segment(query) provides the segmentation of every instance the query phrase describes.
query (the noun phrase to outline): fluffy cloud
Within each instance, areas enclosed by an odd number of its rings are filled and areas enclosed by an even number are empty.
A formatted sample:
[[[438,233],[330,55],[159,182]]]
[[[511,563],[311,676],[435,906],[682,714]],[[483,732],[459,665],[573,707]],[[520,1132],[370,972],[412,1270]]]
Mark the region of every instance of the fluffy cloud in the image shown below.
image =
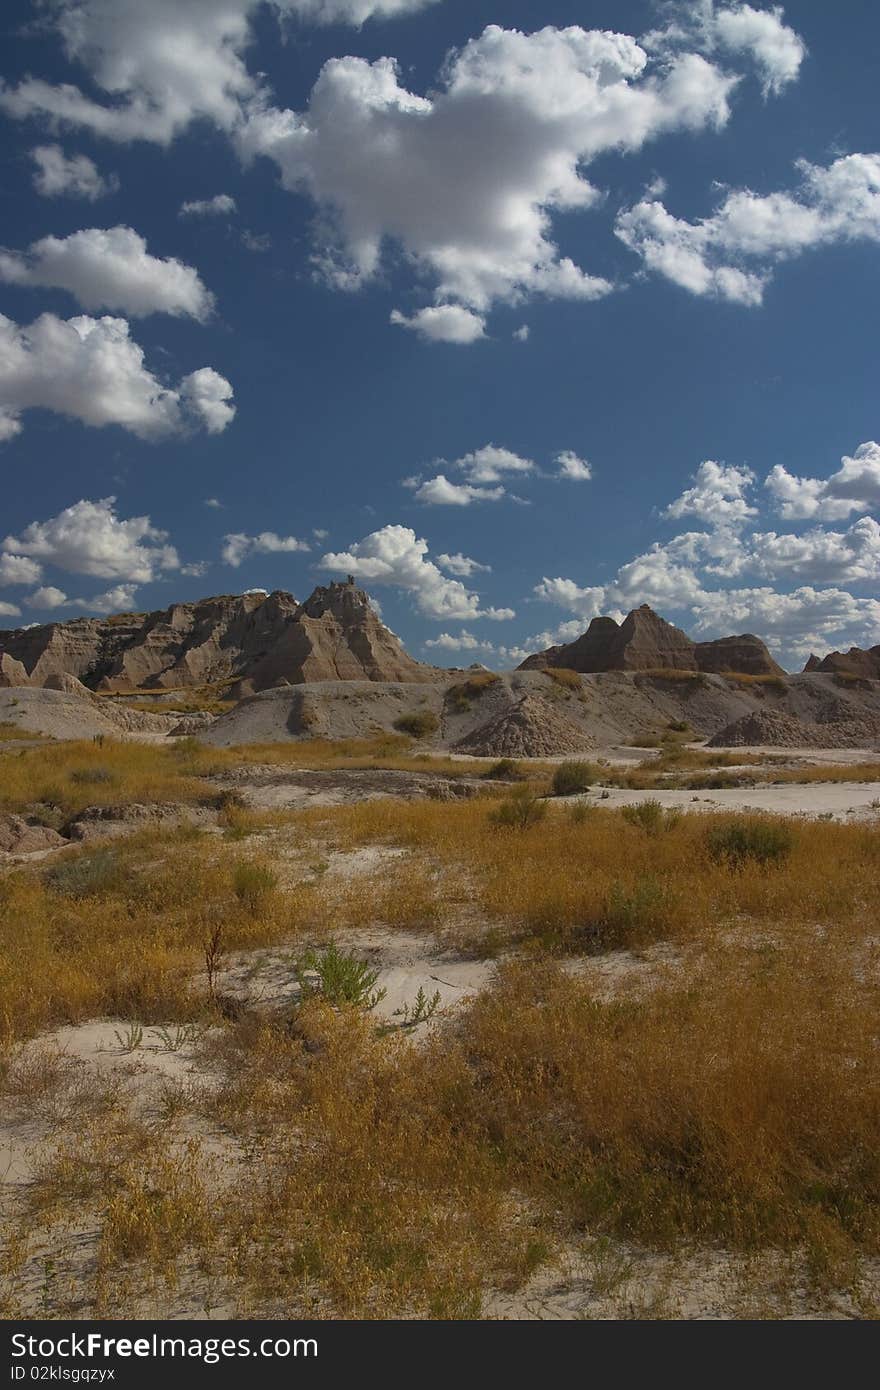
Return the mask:
[[[880,601],[849,592],[843,585],[874,586],[880,582],[880,523],[871,516],[863,516],[843,532],[816,525],[801,534],[746,529],[757,512],[750,499],[756,480],[751,470],[705,461],[697,471],[692,485],[662,513],[669,520],[693,514],[708,525],[706,530],[682,532],[663,543],[657,542],[620,568],[612,581],[600,586],[583,586],[568,577],[545,578],[534,588],[535,597],[578,616],[552,631],[537,634],[529,643],[531,650],[575,638],[591,618],[605,612],[617,617],[644,601],[666,613],[688,613],[687,626],[698,635],[750,630],[783,647],[796,660],[813,648],[852,643],[871,646],[878,640]],[[776,467],[765,484],[789,516],[845,515],[865,503],[879,473],[880,447],[867,443],[829,480],[798,479]],[[774,586],[795,581],[800,587],[782,593]],[[718,584],[739,579],[738,587]],[[741,584],[747,576],[758,583]]]
[[[415,331],[426,341],[460,344],[469,344],[485,337],[485,318],[460,305],[444,304],[424,308],[408,318],[396,309],[390,315],[390,323]]]
[[[593,478],[592,468],[588,461],[580,458],[573,451],[567,450],[559,453],[555,460],[559,477],[571,481],[587,481]]]
[[[492,643],[480,640],[466,629],[462,629],[459,634],[441,633],[437,638],[428,640],[423,644],[426,649],[434,649],[456,651],[479,651],[490,652],[494,650]]]
[[[437,308],[456,301],[481,316],[497,300],[516,301],[529,293],[586,301],[607,295],[614,286],[562,257],[550,234],[552,213],[592,207],[600,196],[582,173],[586,164],[608,150],[631,151],[663,133],[722,125],[729,115],[728,96],[735,82],[697,53],[680,54],[650,72],[646,51],[630,36],[571,27],[527,34],[493,25],[452,54],[430,98],[406,90],[393,59],[336,58],[325,64],[303,114],[256,102],[236,140],[244,159],[265,154],[277,163],[285,188],[309,192],[337,229],[337,247],[322,248],[319,261],[333,284],[352,286],[378,273],[385,242],[397,243],[434,282]]]
[[[694,484],[664,510],[663,515],[674,520],[687,515],[693,515],[704,521],[714,524],[738,524],[757,514],[757,509],[746,501],[746,494],[755,482],[755,476],[750,469],[724,465],[708,459],[701,464],[694,478]]]
[[[307,542],[291,536],[282,537],[273,532],[263,532],[252,537],[244,533],[232,533],[225,536],[222,556],[223,562],[237,569],[249,555],[262,554],[308,552],[311,548]]]
[[[801,658],[814,649],[825,650],[832,646],[869,645],[875,643],[880,629],[880,601],[872,598],[860,598],[838,588],[816,589],[811,586],[804,586],[790,593],[780,593],[769,587],[718,591],[706,595],[694,608],[697,618],[695,632],[699,635],[737,629],[757,632],[772,645],[777,645]]]
[[[0,601],[0,616],[7,617],[17,617],[21,615],[21,609],[15,604],[4,601]]]
[[[442,472],[424,481],[419,476],[405,480],[405,485],[414,489],[416,500],[429,505],[446,505],[467,506],[474,502],[499,500],[508,495],[502,481],[511,475],[525,475],[535,472],[535,463],[506,449],[491,444],[457,459],[451,466],[466,479],[462,484],[452,481]]]
[[[776,465],[767,477],[765,485],[777,502],[780,515],[787,520],[808,519],[835,520],[847,518],[852,512],[880,509],[880,444],[869,440],[860,446],[852,457],[844,456],[841,461],[841,468],[827,479],[806,478],[793,475],[781,465]]]
[[[441,553],[436,558],[437,564],[448,572],[460,578],[467,578],[478,572],[491,573],[490,565],[483,564],[459,552],[454,554]]]
[[[765,93],[778,93],[798,76],[801,64],[806,54],[806,48],[800,36],[791,28],[783,23],[783,11],[781,6],[775,6],[770,10],[757,10],[748,4],[737,4],[730,8],[712,9],[710,33],[718,45],[730,51],[751,53],[763,76]]]
[[[166,570],[179,568],[179,561],[175,549],[167,543],[167,533],[154,527],[148,516],[121,519],[117,516],[114,496],[95,501],[81,500],[45,521],[31,522],[19,537],[7,536],[0,546],[0,552],[6,555],[27,556],[52,565],[67,572],[132,583],[149,583]]]
[[[229,194],[218,194],[209,199],[185,201],[180,207],[178,215],[182,217],[195,216],[216,216],[229,215],[235,213],[237,209],[236,200]]]
[[[92,0],[55,0],[49,13],[69,60],[84,65],[92,84],[108,97],[107,102],[96,100],[71,83],[55,84],[29,77],[14,88],[0,89],[0,104],[15,118],[42,116],[120,142],[147,140],[165,145],[197,119],[206,119],[223,130],[231,130],[240,119],[242,104],[257,96],[260,81],[249,73],[242,58],[251,37],[250,22],[262,0]],[[390,17],[421,9],[432,0],[271,0],[276,13],[321,23],[345,22],[359,24],[372,17]]]
[[[85,599],[72,601],[76,607],[99,614],[109,614],[129,611],[133,610],[136,591],[136,586],[129,584],[120,584],[89,599]]]
[[[0,584],[9,585],[21,584],[26,585],[37,583],[42,576],[41,566],[33,560],[25,556],[8,553],[2,553],[0,557]]]
[[[118,187],[118,180],[115,174],[103,177],[93,161],[85,155],[66,156],[62,148],[57,144],[37,146],[31,152],[31,156],[37,166],[33,178],[34,187],[41,196],[79,198],[94,201],[115,191]]]
[[[54,610],[60,607],[67,605],[69,601],[66,592],[52,585],[39,588],[26,599],[27,606],[44,610]]]
[[[713,296],[752,306],[760,304],[774,265],[813,249],[837,243],[862,240],[880,241],[880,154],[851,154],[823,167],[800,161],[801,186],[797,193],[774,193],[762,196],[747,189],[729,192],[714,215],[693,223],[674,217],[660,201],[646,199],[617,215],[616,235],[643,260],[645,266],[695,294]],[[748,268],[757,261],[758,269]]]
[[[205,320],[212,312],[214,301],[195,269],[173,258],[161,259],[148,254],[145,240],[130,227],[118,226],[110,229],[88,228],[61,239],[50,235],[34,243],[25,254],[0,251],[0,279],[12,284],[66,290],[87,310],[116,309],[137,317],[159,312]]]
[[[122,318],[81,316],[64,321],[52,314],[44,314],[28,327],[21,327],[0,314],[0,440],[13,438],[21,429],[20,415],[33,408],[47,409],[95,427],[116,424],[145,440],[154,441],[200,427],[217,434],[229,424],[235,414],[230,383],[210,368],[202,368],[184,377],[176,388],[165,387],[145,366],[143,349],[129,337],[129,323]]]
[[[535,595],[540,599],[577,613],[582,618],[589,619],[600,614],[603,610],[602,606],[605,600],[605,589],[601,586],[588,587],[582,588],[568,578],[549,578],[545,576],[534,589]]]
[[[805,43],[792,28],[784,23],[782,6],[774,6],[769,9],[757,9],[745,2],[720,6],[713,0],[686,0],[677,7],[677,15],[667,28],[648,35],[644,41],[647,45],[662,52],[676,51],[681,45],[696,46],[709,53],[720,50],[749,56],[755,63],[762,78],[765,95],[776,94],[797,78],[806,53]]]
[[[474,502],[499,500],[506,495],[505,489],[501,487],[489,488],[457,483],[449,479],[441,473],[421,483],[415,490],[416,500],[428,505],[444,505],[467,506]]]
[[[481,608],[479,596],[468,590],[459,580],[448,578],[428,556],[428,543],[409,528],[397,525],[387,525],[351,546],[348,551],[326,554],[321,561],[322,568],[353,573],[366,582],[392,586],[412,594],[420,612],[431,619],[465,621],[481,618],[503,620],[515,617],[511,609]]]

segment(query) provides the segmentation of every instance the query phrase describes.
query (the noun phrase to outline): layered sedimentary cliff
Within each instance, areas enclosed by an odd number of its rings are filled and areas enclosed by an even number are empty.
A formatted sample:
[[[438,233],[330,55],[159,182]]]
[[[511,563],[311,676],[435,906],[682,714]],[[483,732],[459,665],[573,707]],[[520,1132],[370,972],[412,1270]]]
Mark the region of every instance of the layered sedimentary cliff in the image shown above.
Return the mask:
[[[669,669],[719,674],[734,672],[755,675],[783,675],[782,668],[774,661],[764,643],[754,635],[748,634],[699,643],[694,642],[681,630],[660,617],[646,604],[630,612],[622,624],[609,617],[594,618],[585,633],[571,643],[550,648],[527,658],[519,669],[568,668],[587,675],[610,671],[653,671]]]
[[[282,682],[365,679],[408,682],[430,678],[431,669],[413,660],[375,612],[365,592],[350,582],[317,588],[303,605],[287,592],[214,597],[193,603],[180,603],[155,613],[117,615],[104,619],[81,619],[0,633],[0,685],[44,686],[59,675],[72,675],[92,689],[123,692],[138,689],[166,689],[235,681],[248,694]]]

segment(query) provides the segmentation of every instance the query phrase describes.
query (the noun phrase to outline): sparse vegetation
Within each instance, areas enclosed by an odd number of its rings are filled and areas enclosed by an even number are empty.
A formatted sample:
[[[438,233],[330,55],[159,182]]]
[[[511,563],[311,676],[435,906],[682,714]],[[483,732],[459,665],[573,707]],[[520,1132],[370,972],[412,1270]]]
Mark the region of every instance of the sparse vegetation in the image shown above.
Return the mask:
[[[419,711],[400,716],[394,723],[395,730],[416,739],[423,739],[431,736],[437,732],[439,725],[439,720],[433,712],[427,711]]]
[[[794,843],[793,831],[783,823],[766,819],[744,817],[711,826],[707,833],[706,842],[711,857],[740,871],[749,862],[762,866],[780,863],[789,857]]]
[[[596,780],[596,769],[588,762],[572,760],[560,763],[553,774],[552,785],[552,791],[555,796],[568,796],[586,793]]]
[[[450,687],[446,693],[445,702],[448,710],[452,713],[463,713],[470,709],[473,701],[480,698],[483,694],[501,679],[497,674],[489,671],[479,671],[470,676],[467,680]]]
[[[581,691],[583,687],[582,677],[578,672],[572,669],[560,667],[546,667],[542,673],[558,686],[565,690],[572,691]]]
[[[508,758],[502,758],[489,767],[483,775],[486,780],[517,781],[522,780],[526,775],[518,761]]]
[[[880,914],[880,854],[875,826],[748,816],[670,815],[649,800],[619,812],[598,801],[566,810],[541,796],[565,767],[529,767],[527,780],[454,802],[380,800],[266,815],[230,805],[230,817],[247,816],[248,856],[221,836],[152,830],[0,873],[0,1105],[36,1132],[53,1134],[4,1234],[5,1315],[128,1316],[193,1300],[243,1316],[477,1317],[547,1264],[588,1248],[596,1277],[588,1295],[632,1306],[634,1280],[645,1261],[709,1250],[742,1280],[744,1306],[841,1308],[865,1317],[877,1303],[872,1263],[880,1254],[880,1084],[875,1063],[880,1007],[873,984],[873,925]],[[112,799],[204,799],[204,770],[272,759],[266,750],[148,749],[108,741],[104,748],[65,745],[4,755],[4,805],[33,804],[33,777],[66,809],[96,788],[69,778],[75,768],[109,767],[116,780],[99,789]],[[383,976],[356,936],[362,928],[428,932],[448,948],[496,960],[483,992],[448,1016],[429,982],[382,1012]],[[106,1046],[123,1070],[110,1082],[24,1044],[42,1029],[98,1018],[111,1019]],[[659,777],[801,774],[793,769],[668,747],[650,765]],[[287,1005],[256,983],[247,1003],[229,1008],[232,986],[263,946],[284,954]],[[380,744],[297,746],[299,766],[371,765]],[[183,1049],[187,1081],[162,1080],[150,1094],[125,1089],[156,1052],[166,1068]],[[385,855],[348,876],[337,867],[353,850]],[[401,739],[381,743],[390,759],[419,766]],[[88,1266],[73,1249],[84,1228],[95,1233]],[[618,772],[573,762],[607,781]],[[838,778],[842,767],[806,769]]]
[[[490,821],[494,826],[505,829],[527,830],[538,824],[545,817],[547,810],[546,804],[527,784],[514,789],[509,796],[490,812]]]

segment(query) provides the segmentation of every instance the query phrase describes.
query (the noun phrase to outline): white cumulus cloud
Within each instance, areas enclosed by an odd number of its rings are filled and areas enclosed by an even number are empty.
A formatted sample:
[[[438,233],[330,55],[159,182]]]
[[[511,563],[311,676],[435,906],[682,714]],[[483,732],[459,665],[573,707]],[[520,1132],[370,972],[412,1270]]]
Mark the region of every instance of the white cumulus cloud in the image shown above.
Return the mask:
[[[843,456],[839,470],[826,479],[799,477],[789,472],[781,465],[776,465],[767,477],[765,485],[775,499],[781,516],[787,520],[808,519],[837,520],[847,518],[852,512],[880,509],[880,443],[869,441],[858,447],[853,456]]]
[[[755,481],[755,476],[749,468],[730,466],[707,459],[699,466],[692,486],[668,506],[663,513],[668,518],[679,519],[687,515],[693,515],[704,521],[714,524],[738,524],[757,514],[757,509],[748,502],[747,495]]]
[[[80,198],[94,202],[119,188],[116,174],[102,175],[93,161],[87,156],[80,154],[67,156],[59,144],[35,146],[31,151],[31,156],[37,167],[33,176],[33,183],[36,190],[42,197],[57,197]]]
[[[775,266],[806,251],[838,243],[880,240],[880,154],[850,154],[825,167],[799,161],[801,184],[797,191],[760,195],[747,188],[728,192],[715,213],[694,223],[674,217],[659,200],[645,199],[617,216],[615,229],[619,238],[644,261],[646,268],[660,274],[694,294],[720,298],[750,306],[760,305]]]
[[[719,50],[748,56],[755,64],[761,77],[765,95],[776,94],[797,78],[807,50],[803,40],[784,20],[783,7],[776,5],[766,8],[756,8],[747,3],[718,4],[716,0],[681,0],[673,9],[673,18],[666,28],[647,35],[644,41],[648,47],[664,52],[676,52],[682,45],[698,47],[710,54]]]
[[[37,588],[25,601],[29,607],[45,610],[53,610],[68,604],[68,595],[58,587],[50,585]]]
[[[65,321],[52,314],[44,314],[24,328],[0,314],[0,440],[13,438],[22,428],[20,416],[29,409],[46,409],[94,427],[116,424],[145,440],[154,441],[202,427],[215,434],[225,428],[235,414],[230,383],[211,368],[202,368],[183,378],[176,388],[164,386],[145,365],[143,349],[129,337],[129,324],[124,318],[79,316]]]
[[[133,583],[148,583],[160,576],[163,571],[179,569],[178,553],[168,542],[167,532],[154,527],[148,515],[122,519],[117,516],[114,496],[95,501],[82,499],[49,519],[30,523],[18,537],[7,536],[0,546],[3,555],[26,556],[68,572]]]
[[[459,552],[454,554],[442,553],[437,555],[436,561],[439,566],[448,572],[460,578],[467,578],[478,572],[491,573],[490,565],[483,564]]]
[[[311,548],[308,542],[291,536],[282,537],[273,532],[263,532],[257,535],[251,536],[244,533],[232,533],[225,536],[222,556],[223,562],[237,569],[250,554],[261,554],[308,552]]]
[[[485,318],[460,305],[444,304],[424,308],[409,317],[394,309],[390,316],[390,323],[415,331],[426,341],[460,344],[470,344],[485,337]]]
[[[366,582],[395,587],[411,594],[420,612],[431,619],[468,621],[481,618],[505,620],[516,616],[511,609],[482,608],[479,596],[465,587],[459,580],[448,578],[428,555],[429,545],[410,528],[397,525],[387,525],[355,543],[346,551],[323,555],[321,568],[352,573]]]
[[[34,243],[26,253],[0,251],[0,279],[10,284],[67,290],[85,310],[115,309],[137,317],[159,312],[205,320],[212,312],[214,301],[195,269],[173,258],[160,259],[148,254],[146,241],[130,227],[118,226],[109,229],[87,228],[62,239],[50,235]]]
[[[466,629],[462,629],[458,634],[440,633],[437,638],[426,640],[423,645],[427,649],[434,649],[454,651],[477,651],[492,652],[494,648],[492,643],[481,640]]]
[[[555,461],[559,477],[571,481],[587,481],[592,479],[593,474],[592,467],[589,462],[581,458],[571,450],[565,450],[556,455]]]
[[[38,583],[42,576],[42,570],[39,564],[26,556],[3,552],[0,556],[0,584],[9,585],[28,585]]]
[[[236,200],[230,195],[222,193],[208,199],[184,201],[180,207],[178,215],[182,217],[197,216],[220,216],[234,214],[237,209]]]
[[[480,318],[497,300],[515,302],[530,294],[591,301],[610,293],[614,285],[562,256],[552,236],[553,213],[591,208],[601,197],[583,173],[589,162],[607,151],[632,151],[664,133],[723,125],[729,116],[728,96],[736,82],[697,53],[682,53],[652,68],[645,50],[629,35],[549,26],[530,35],[492,25],[451,55],[430,97],[408,91],[392,58],[336,57],[325,64],[304,112],[278,109],[265,98],[254,104],[236,139],[244,159],[265,155],[277,164],[285,188],[309,192],[337,232],[335,244],[321,244],[317,262],[333,285],[351,288],[379,272],[385,243],[397,244],[433,282],[437,309],[458,302]],[[415,328],[452,322],[446,319],[395,319]]]
[[[84,67],[90,80],[106,99],[95,99],[73,83],[52,83],[30,76],[14,87],[0,88],[0,104],[16,119],[39,116],[119,142],[148,140],[165,146],[195,120],[204,119],[223,130],[232,130],[241,117],[242,106],[260,92],[260,79],[249,72],[243,58],[252,36],[251,21],[261,7],[261,0],[54,0],[47,15],[62,43],[67,59]],[[345,22],[358,25],[367,20],[416,12],[432,0],[272,0],[271,7],[278,17],[290,16],[315,23]]]

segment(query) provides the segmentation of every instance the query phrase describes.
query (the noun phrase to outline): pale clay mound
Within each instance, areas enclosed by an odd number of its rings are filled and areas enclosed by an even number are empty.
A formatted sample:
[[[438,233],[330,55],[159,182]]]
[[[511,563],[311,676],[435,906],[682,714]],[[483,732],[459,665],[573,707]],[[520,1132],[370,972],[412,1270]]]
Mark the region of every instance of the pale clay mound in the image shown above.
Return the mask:
[[[806,722],[792,715],[770,709],[762,709],[749,712],[725,727],[709,741],[708,747],[769,746],[799,748],[814,747],[821,748],[870,746],[880,740],[880,718],[867,710],[859,718],[818,723]]]
[[[589,751],[594,745],[593,741],[566,716],[538,696],[525,694],[516,705],[491,719],[455,745],[456,751],[469,752],[477,756],[510,757],[540,757]]]

